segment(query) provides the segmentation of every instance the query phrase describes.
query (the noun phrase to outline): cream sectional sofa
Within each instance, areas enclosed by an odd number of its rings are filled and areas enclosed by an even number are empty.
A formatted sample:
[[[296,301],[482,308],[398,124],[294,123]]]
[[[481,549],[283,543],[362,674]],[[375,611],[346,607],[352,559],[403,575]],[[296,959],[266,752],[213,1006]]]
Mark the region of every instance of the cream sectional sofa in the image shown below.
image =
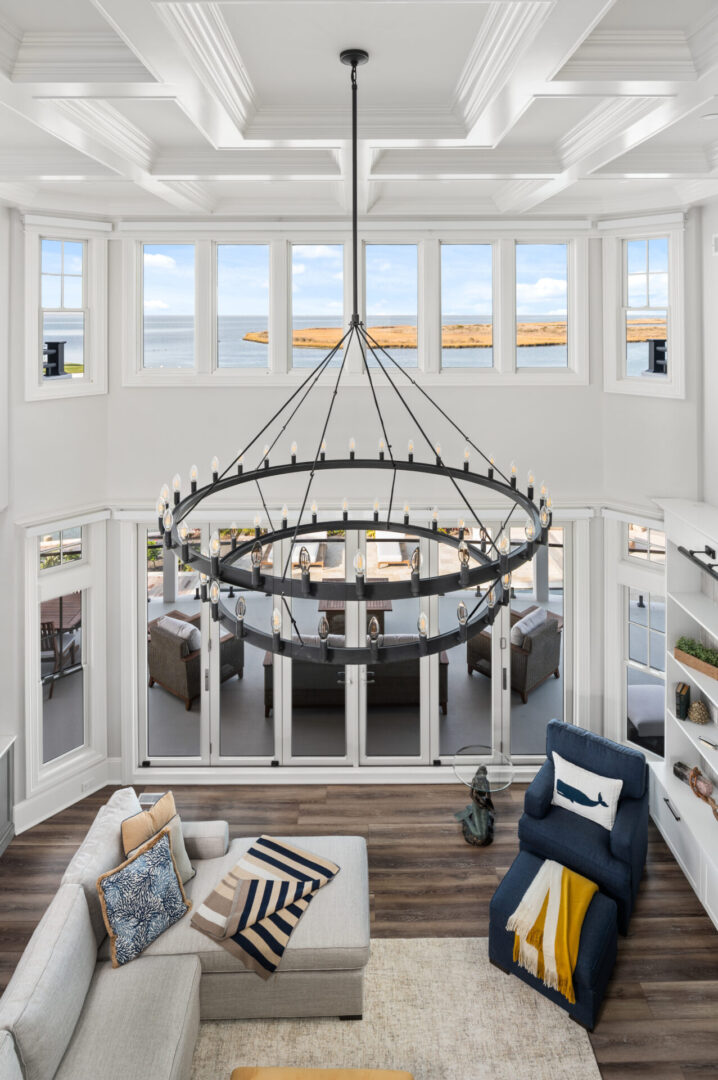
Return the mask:
[[[100,811],[66,871],[60,887],[32,937],[0,1002],[0,1077],[4,1080],[141,1080],[183,1080],[188,1077],[200,1020],[300,1016],[361,1016],[364,971],[369,955],[369,912],[366,844],[362,837],[291,837],[291,841],[334,860],[342,868],[334,881],[318,893],[291,938],[279,972],[266,982],[247,970],[224,949],[191,928],[189,914],[163,934],[136,961],[113,970],[96,885],[98,876],[122,862],[120,823],[141,808],[133,788],[118,789]],[[182,823],[187,851],[197,873],[184,887],[193,904],[199,904],[256,838],[229,840],[227,822]]]

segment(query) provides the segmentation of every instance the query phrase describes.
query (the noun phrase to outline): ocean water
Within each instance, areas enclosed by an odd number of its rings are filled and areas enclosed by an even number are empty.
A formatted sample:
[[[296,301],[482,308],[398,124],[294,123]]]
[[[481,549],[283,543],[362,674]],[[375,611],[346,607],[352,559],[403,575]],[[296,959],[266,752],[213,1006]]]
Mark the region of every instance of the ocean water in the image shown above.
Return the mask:
[[[50,341],[65,341],[64,359],[66,365],[76,365],[83,366],[84,346],[84,314],[80,312],[49,312],[43,314],[43,343]]]

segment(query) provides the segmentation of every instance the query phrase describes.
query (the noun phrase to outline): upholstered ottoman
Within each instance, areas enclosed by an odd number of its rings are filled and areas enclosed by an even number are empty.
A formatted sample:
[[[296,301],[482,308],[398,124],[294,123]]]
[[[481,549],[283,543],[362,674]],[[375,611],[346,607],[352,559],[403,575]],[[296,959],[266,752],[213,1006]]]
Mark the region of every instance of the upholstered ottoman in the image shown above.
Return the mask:
[[[490,906],[489,957],[492,963],[507,973],[514,974],[545,996],[566,1010],[571,1017],[589,1030],[593,1030],[601,1003],[615,962],[617,947],[617,911],[615,901],[598,892],[594,895],[585,917],[579,944],[579,954],[573,977],[575,1003],[571,1004],[559,992],[548,987],[513,960],[514,933],[506,930],[506,924],[544,861],[532,853],[521,851],[515,860],[492,898]]]

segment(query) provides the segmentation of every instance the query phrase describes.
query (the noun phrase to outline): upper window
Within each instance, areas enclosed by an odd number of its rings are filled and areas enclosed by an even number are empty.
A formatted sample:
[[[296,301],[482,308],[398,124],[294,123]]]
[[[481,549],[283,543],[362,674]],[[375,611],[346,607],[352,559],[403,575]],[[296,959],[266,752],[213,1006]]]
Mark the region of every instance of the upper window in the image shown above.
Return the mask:
[[[296,244],[292,246],[292,366],[298,368],[312,367],[320,363],[341,337],[344,322],[343,283],[343,244],[318,245]],[[341,353],[332,360],[333,365],[341,364]]]
[[[626,686],[626,735],[628,739],[645,749],[662,756],[664,752],[665,608],[665,596],[645,593],[637,589],[630,588],[626,590],[627,622],[625,672]]]
[[[564,243],[516,243],[515,248],[516,286],[516,360],[518,368],[564,368],[568,366],[567,304],[568,290],[568,245]]]
[[[40,536],[40,570],[48,569],[78,561],[83,557],[83,546],[82,527],[76,526]]]
[[[173,368],[178,369],[193,369],[195,362],[195,244],[143,244],[143,367],[151,369]]]
[[[269,246],[252,244],[219,244],[217,248],[217,368],[268,368],[269,314]]]
[[[624,241],[625,263],[625,355],[627,377],[664,376],[668,375],[668,237],[628,240]]]
[[[493,282],[492,277],[493,249],[491,244],[447,244],[441,244],[441,362],[443,368],[493,367]]]
[[[45,380],[73,377],[83,377],[85,368],[85,327],[86,315],[85,292],[85,242],[41,238],[41,293],[42,373]]]
[[[417,338],[418,326],[418,249],[416,244],[367,244],[365,250],[366,325],[370,336],[378,345],[386,348],[397,363],[404,367],[416,368],[418,364]],[[379,351],[380,362],[389,369],[393,369],[391,362]],[[376,363],[370,356],[369,361],[375,367]]]
[[[634,523],[629,523],[627,529],[627,554],[631,557],[660,564],[665,564],[666,550],[666,536],[665,531],[655,529]]]

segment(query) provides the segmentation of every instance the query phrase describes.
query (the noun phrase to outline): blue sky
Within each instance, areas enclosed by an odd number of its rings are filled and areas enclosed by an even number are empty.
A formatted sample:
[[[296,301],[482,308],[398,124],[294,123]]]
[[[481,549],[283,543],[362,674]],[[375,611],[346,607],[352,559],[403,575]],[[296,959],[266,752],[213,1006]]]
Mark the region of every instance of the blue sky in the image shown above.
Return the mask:
[[[343,323],[343,245],[296,245],[292,246],[292,299],[294,315],[305,318],[315,316]],[[367,244],[366,249],[367,295],[367,319],[375,325],[385,316],[417,316],[417,247],[413,244]],[[516,249],[516,279],[517,315],[560,318],[566,314],[567,278],[567,249],[565,244],[517,244]],[[442,245],[442,311],[445,318],[469,316],[484,320],[491,315],[491,252],[488,244]],[[267,317],[269,292],[268,246],[264,245],[218,245],[218,314]],[[151,244],[144,247],[144,308],[147,315],[191,315],[194,311],[194,250],[191,244]],[[666,278],[664,266],[667,255],[659,245],[649,253],[651,305],[665,304]],[[639,270],[640,253],[631,251],[632,271]],[[645,271],[634,278],[636,296],[645,279]]]

